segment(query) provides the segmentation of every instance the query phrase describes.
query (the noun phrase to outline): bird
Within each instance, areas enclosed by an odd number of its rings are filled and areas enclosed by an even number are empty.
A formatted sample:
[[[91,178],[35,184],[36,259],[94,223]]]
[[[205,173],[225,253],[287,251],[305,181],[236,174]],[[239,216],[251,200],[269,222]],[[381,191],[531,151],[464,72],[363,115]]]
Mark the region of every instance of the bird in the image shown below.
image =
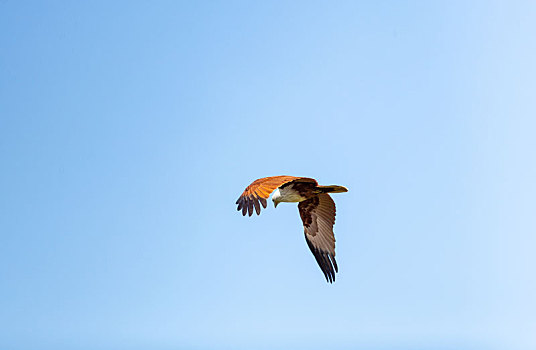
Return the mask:
[[[349,191],[346,187],[337,185],[321,186],[313,178],[282,175],[261,178],[254,181],[245,189],[236,202],[238,211],[242,211],[244,217],[247,213],[251,217],[254,211],[260,216],[261,206],[266,209],[269,196],[273,191],[272,200],[275,209],[280,202],[298,203],[299,214],[303,223],[306,242],[324,275],[327,282],[331,283],[335,282],[335,273],[339,272],[335,256],[335,239],[333,229],[335,221],[336,209],[335,204],[329,193],[340,193]]]

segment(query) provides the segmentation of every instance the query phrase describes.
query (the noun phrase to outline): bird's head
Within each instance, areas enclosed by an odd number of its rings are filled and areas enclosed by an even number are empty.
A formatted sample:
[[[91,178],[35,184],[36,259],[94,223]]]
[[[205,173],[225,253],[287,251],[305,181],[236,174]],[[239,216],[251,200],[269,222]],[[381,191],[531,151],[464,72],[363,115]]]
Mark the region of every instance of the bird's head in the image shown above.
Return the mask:
[[[280,202],[280,198],[281,196],[279,189],[276,189],[272,196],[272,200],[274,204],[274,207],[275,209]]]

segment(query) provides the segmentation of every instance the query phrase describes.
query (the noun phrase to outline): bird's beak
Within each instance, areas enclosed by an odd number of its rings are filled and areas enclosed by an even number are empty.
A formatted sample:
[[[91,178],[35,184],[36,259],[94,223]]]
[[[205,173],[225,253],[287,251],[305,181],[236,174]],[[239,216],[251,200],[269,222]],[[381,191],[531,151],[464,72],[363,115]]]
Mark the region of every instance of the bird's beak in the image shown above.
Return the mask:
[[[273,202],[274,204],[274,208],[276,208],[279,202],[275,201]]]

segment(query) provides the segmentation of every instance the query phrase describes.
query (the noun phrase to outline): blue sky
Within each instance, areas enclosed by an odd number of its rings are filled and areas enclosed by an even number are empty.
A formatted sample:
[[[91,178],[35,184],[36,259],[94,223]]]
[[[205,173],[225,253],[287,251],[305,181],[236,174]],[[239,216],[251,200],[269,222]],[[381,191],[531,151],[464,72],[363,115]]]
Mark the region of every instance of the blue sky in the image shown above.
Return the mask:
[[[533,2],[462,1],[426,2],[213,1],[197,2],[26,2],[9,0],[0,2],[0,235],[0,347],[7,349],[435,349],[536,349],[535,176],[536,7]],[[333,286],[326,283],[304,241],[301,223],[294,203],[269,208],[258,217],[245,218],[236,211],[235,200],[249,183],[259,177],[284,174],[314,177],[321,183],[347,186],[350,192],[334,195],[338,211],[335,229],[340,271]]]

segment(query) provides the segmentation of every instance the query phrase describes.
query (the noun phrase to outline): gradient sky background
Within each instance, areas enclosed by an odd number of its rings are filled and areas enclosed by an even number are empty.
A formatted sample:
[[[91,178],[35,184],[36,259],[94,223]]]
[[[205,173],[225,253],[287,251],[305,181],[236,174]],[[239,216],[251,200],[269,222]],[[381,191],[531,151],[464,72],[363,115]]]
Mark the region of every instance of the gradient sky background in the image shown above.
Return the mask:
[[[31,2],[4,0],[0,2],[0,348],[5,349],[442,349],[491,349],[526,350],[536,348],[536,154],[536,6],[534,2],[488,1],[401,2],[397,1],[275,2],[217,1],[193,2]],[[334,285],[327,284],[306,245],[296,205],[283,204],[274,211],[272,204],[260,217],[246,218],[236,211],[235,200],[249,183],[259,177],[282,174],[316,177],[320,183],[347,185],[349,193],[334,195],[339,210],[335,227],[340,272]]]

